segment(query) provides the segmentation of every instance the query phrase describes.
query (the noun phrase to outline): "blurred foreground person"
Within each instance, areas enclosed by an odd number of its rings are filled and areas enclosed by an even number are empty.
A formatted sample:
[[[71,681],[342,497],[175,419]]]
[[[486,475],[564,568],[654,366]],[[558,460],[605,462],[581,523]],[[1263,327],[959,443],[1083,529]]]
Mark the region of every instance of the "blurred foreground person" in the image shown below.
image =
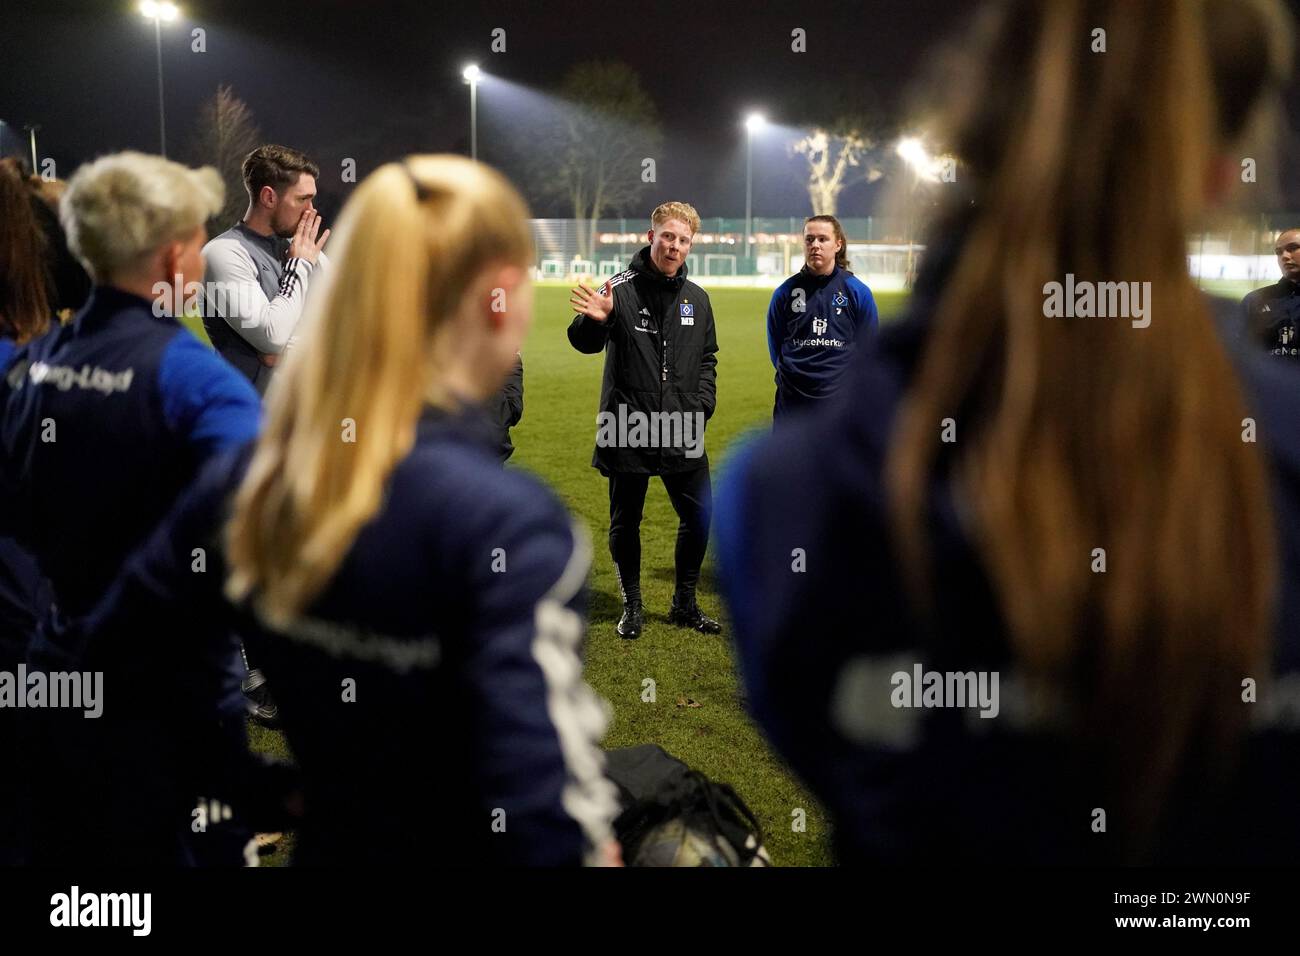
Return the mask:
[[[60,205],[69,243],[96,283],[90,299],[72,321],[19,348],[0,387],[0,487],[6,507],[0,514],[0,532],[12,535],[34,555],[54,590],[54,605],[41,609],[38,631],[28,651],[28,672],[15,678],[14,693],[27,695],[23,717],[24,777],[35,789],[29,828],[33,863],[191,863],[222,841],[215,833],[199,850],[188,844],[191,812],[208,765],[246,752],[237,648],[228,637],[196,642],[190,621],[178,624],[166,641],[150,647],[130,636],[89,656],[72,621],[89,610],[206,459],[224,448],[249,441],[259,429],[260,406],[253,388],[176,321],[187,285],[203,279],[204,220],[221,205],[221,181],[213,169],[191,170],[158,157],[128,152],[101,158],[76,172]],[[242,847],[222,845],[215,857],[238,863]],[[53,687],[61,686],[77,699],[57,699]]]
[[[0,167],[24,183],[31,211],[43,242],[38,254],[50,310],[53,315],[65,320],[82,307],[89,296],[92,284],[89,276],[68,247],[65,234],[58,217],[59,204],[67,185],[65,181],[26,174],[21,163],[13,158],[0,159]]]
[[[55,585],[60,609],[68,616],[84,613],[117,573],[123,556],[143,539],[211,454],[256,436],[261,411],[253,388],[173,318],[187,285],[203,280],[204,218],[221,199],[221,181],[211,169],[192,170],[151,155],[123,153],[102,158],[76,172],[61,205],[71,247],[96,280],[91,299],[69,325],[57,328],[18,351],[0,392],[3,413],[3,479],[21,498],[5,516],[36,554]]]
[[[982,26],[971,74],[947,78],[948,144],[965,164],[930,247],[909,314],[858,361],[836,410],[748,446],[719,493],[722,568],[752,708],[768,735],[832,813],[840,857],[847,862],[1293,861],[1300,848],[1300,767],[1295,718],[1300,665],[1300,426],[1292,411],[1300,378],[1265,356],[1230,356],[1225,344],[1239,313],[1229,304],[1222,329],[1186,271],[1185,240],[1205,203],[1221,198],[1239,165],[1233,147],[1254,108],[1286,72],[1285,39],[1295,32],[1272,5],[1211,0],[1019,0],[1001,5]],[[1063,286],[1123,281],[1127,309],[1080,308],[1062,318],[1053,297]],[[1090,52],[1093,29],[1106,29],[1107,52]]]
[[[68,246],[66,234],[59,220],[59,206],[67,187],[67,181],[34,175],[28,178],[28,187],[32,197],[32,206],[39,226],[46,240],[46,258],[49,274],[48,286],[51,309],[62,320],[66,321],[85,304],[91,292],[93,284],[89,275]]]
[[[518,356],[514,365],[503,384],[488,401],[486,407],[489,419],[494,431],[494,438],[500,460],[504,463],[511,457],[515,449],[510,434],[510,429],[517,425],[523,416],[524,400],[523,369],[522,356]]]
[[[18,349],[48,331],[52,323],[52,311],[46,279],[45,243],[28,189],[15,163],[0,161],[0,379],[4,376]],[[33,561],[11,538],[0,538],[0,655],[0,670],[22,658],[27,642],[35,628],[37,610],[33,602],[39,578]],[[12,505],[4,502],[6,511]]]
[[[125,572],[90,627],[98,641],[139,633],[163,640],[186,620],[236,624],[276,691],[286,738],[303,772],[305,813],[298,837],[296,863],[349,865],[382,862],[555,865],[613,861],[614,787],[604,778],[598,742],[607,722],[602,703],[583,681],[580,654],[590,544],[549,490],[519,471],[502,469],[483,405],[510,373],[532,319],[531,242],[523,200],[497,172],[457,156],[422,156],[384,165],[359,185],[340,217],[335,283],[307,310],[304,342],[289,355],[269,396],[267,429],[259,441],[212,464]],[[194,549],[208,554],[207,574],[191,573]]]
[[[42,233],[19,168],[11,160],[0,162],[0,379],[4,375],[18,347],[46,332],[51,323]],[[0,672],[12,673],[25,658],[27,645],[42,607],[50,603],[47,586],[33,557],[11,537],[0,537]],[[19,845],[18,774],[6,773],[0,776],[0,866],[20,862]],[[0,710],[0,759],[7,768],[17,766],[17,712],[6,707]],[[12,508],[14,502],[2,500],[0,509]]]

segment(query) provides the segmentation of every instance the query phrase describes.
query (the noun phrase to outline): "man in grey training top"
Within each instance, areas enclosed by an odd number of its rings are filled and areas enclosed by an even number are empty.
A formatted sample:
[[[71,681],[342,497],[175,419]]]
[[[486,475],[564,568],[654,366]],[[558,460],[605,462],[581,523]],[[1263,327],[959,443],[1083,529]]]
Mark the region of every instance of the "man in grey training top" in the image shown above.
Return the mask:
[[[331,232],[320,233],[321,219],[313,205],[319,168],[300,151],[277,145],[264,145],[252,151],[243,162],[242,173],[250,204],[241,222],[209,241],[202,250],[207,275],[203,287],[203,323],[214,348],[252,383],[260,395],[265,393],[280,355],[290,343],[300,319],[310,283],[329,263],[322,249]],[[267,687],[264,673],[246,657],[248,672],[242,688],[252,705],[252,714],[259,722],[273,726],[278,723],[278,708]]]
[[[261,395],[265,393],[274,367],[297,327],[311,280],[329,263],[321,250],[331,231],[320,234],[321,218],[313,207],[319,168],[300,151],[277,145],[264,145],[252,151],[243,162],[242,173],[250,204],[242,221],[209,241],[203,249],[206,271],[203,308],[205,329],[215,349],[251,381]]]

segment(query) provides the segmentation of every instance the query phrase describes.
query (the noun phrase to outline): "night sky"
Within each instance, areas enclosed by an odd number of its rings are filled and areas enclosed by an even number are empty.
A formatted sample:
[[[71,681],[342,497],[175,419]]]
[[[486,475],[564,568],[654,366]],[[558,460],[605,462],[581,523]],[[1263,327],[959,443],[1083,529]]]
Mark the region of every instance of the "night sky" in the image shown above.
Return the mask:
[[[356,158],[359,177],[384,161],[415,151],[468,151],[468,89],[459,74],[469,60],[514,86],[486,83],[479,88],[480,157],[510,171],[516,150],[528,148],[511,137],[510,112],[537,108],[518,88],[554,88],[569,65],[588,59],[618,59],[635,68],[658,109],[666,132],[653,199],[684,198],[706,215],[744,215],[744,112],[757,108],[788,127],[806,125],[814,104],[835,99],[874,103],[884,117],[896,113],[938,41],[963,32],[977,3],[954,0],[860,0],[856,3],[586,2],[395,2],[188,0],[162,34],[169,156],[187,160],[199,105],[225,83],[250,106],[265,139],[305,149],[323,168],[320,206],[329,215],[347,189],[331,174],[345,157]],[[55,158],[60,177],[95,155],[124,148],[159,149],[154,29],[130,1],[58,2],[8,4],[0,50],[4,79],[0,100],[3,152],[25,150],[22,125],[40,122],[39,154]],[[797,174],[802,161],[772,137],[755,141],[755,215],[805,215],[808,200]],[[873,210],[883,186],[862,183],[841,196],[841,215],[864,215]],[[807,30],[808,53],[791,53],[789,35],[795,26]],[[491,30],[507,30],[507,53],[490,53]],[[206,30],[207,53],[191,53],[190,30]],[[1287,199],[1300,209],[1300,167],[1297,162]],[[563,206],[533,203],[537,215],[567,215]],[[1291,116],[1300,117],[1299,81],[1292,86]]]

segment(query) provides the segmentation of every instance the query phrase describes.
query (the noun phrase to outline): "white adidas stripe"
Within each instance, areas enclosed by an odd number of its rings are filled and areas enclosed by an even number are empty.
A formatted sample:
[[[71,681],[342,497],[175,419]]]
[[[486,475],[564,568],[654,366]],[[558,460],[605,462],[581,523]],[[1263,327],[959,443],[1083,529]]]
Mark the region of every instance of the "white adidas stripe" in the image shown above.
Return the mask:
[[[604,773],[604,755],[598,745],[606,730],[611,716],[608,705],[583,680],[580,647],[585,626],[582,617],[565,606],[586,582],[593,550],[585,528],[572,524],[573,550],[561,576],[536,606],[533,656],[542,671],[547,690],[547,712],[557,732],[566,769],[566,781],[560,798],[566,812],[579,824],[587,840],[584,863],[596,866],[601,860],[601,849],[614,838],[611,823],[619,811],[617,789]]]

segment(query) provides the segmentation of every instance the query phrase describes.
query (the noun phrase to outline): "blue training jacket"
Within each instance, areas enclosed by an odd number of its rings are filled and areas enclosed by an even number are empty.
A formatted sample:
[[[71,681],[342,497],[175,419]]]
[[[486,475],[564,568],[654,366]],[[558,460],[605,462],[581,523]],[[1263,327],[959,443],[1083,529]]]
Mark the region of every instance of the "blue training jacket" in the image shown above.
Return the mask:
[[[1004,685],[1002,719],[983,720],[973,711],[900,709],[891,705],[892,675],[922,660],[930,670],[1008,670],[1011,652],[996,598],[958,513],[949,479],[939,475],[932,486],[929,533],[934,563],[936,619],[928,638],[913,614],[891,542],[883,472],[893,421],[928,338],[930,302],[920,293],[911,317],[885,328],[872,349],[858,358],[832,414],[797,416],[789,429],[751,441],[729,462],[716,497],[715,527],[722,585],[735,625],[737,650],[752,712],[771,741],[825,804],[835,826],[838,853],[845,862],[889,863],[973,859],[1050,863],[1083,861],[1105,851],[1088,824],[1092,806],[1086,767],[1071,766],[1063,748],[1018,728]],[[1255,705],[1260,722],[1247,743],[1235,789],[1214,807],[1193,791],[1174,796],[1157,858],[1163,862],[1291,862],[1300,848],[1300,766],[1294,756],[1300,743],[1300,422],[1293,411],[1300,375],[1263,354],[1240,352],[1235,358],[1272,472],[1282,580],[1274,650],[1274,683]],[[1224,304],[1228,321],[1239,320],[1231,304]]]
[[[49,604],[48,587],[33,557],[12,537],[0,535],[0,670],[12,670],[25,656],[27,643],[36,627],[38,609]],[[0,334],[0,380],[2,380],[17,350],[13,339]]]
[[[221,779],[218,766],[246,755],[243,701],[238,690],[243,671],[235,639],[228,633],[207,644],[189,643],[189,625],[172,632],[170,642],[154,648],[132,641],[88,655],[76,623],[114,579],[131,549],[143,541],[207,458],[258,433],[261,411],[257,394],[239,374],[170,317],[156,317],[148,299],[100,285],[73,320],[18,348],[0,384],[0,531],[33,557],[54,593],[15,585],[12,597],[19,604],[26,589],[35,635],[14,635],[31,671],[103,671],[103,714],[96,720],[52,709],[5,712],[24,723],[19,736],[31,801],[24,823],[29,859],[42,864],[239,862],[241,833],[218,827],[198,845],[191,843],[190,813],[200,781]],[[189,653],[204,663],[187,671],[174,665]]]
[[[814,275],[805,268],[781,284],[772,295],[767,316],[767,338],[777,388],[807,399],[825,398],[835,391],[858,342],[878,327],[878,312],[870,289],[855,276],[837,265],[829,276]]]
[[[14,673],[25,658],[29,640],[37,625],[37,610],[51,603],[48,585],[31,555],[12,537],[0,536],[0,671]],[[24,860],[22,848],[23,815],[19,803],[21,792],[16,774],[5,774],[0,780],[0,866],[20,865]],[[17,717],[13,711],[0,711],[0,758],[6,766],[19,766]],[[13,339],[0,334],[0,378],[2,378],[17,348]]]
[[[305,814],[298,831],[297,864],[404,862],[428,865],[578,864],[611,837],[617,793],[603,775],[603,757],[596,745],[607,723],[603,704],[583,681],[580,655],[590,546],[557,499],[533,478],[501,467],[490,429],[477,408],[453,415],[429,409],[420,421],[414,447],[389,478],[383,508],[362,528],[329,586],[290,629],[276,629],[249,608],[232,608],[221,595],[227,569],[221,553],[221,529],[252,454],[251,446],[213,461],[123,573],[89,625],[92,644],[135,634],[135,640],[163,641],[180,626],[236,627],[264,671],[280,707],[284,731],[303,776]],[[193,549],[206,549],[207,572],[192,573]]]
[[[150,301],[111,287],[99,286],[69,325],[57,327],[18,351],[0,388],[0,487],[6,507],[0,515],[0,533],[11,534],[33,553],[54,587],[61,611],[68,615],[83,614],[111,581],[126,554],[150,531],[206,459],[220,450],[252,439],[259,431],[261,410],[256,392],[232,368],[170,317],[154,317]]]

